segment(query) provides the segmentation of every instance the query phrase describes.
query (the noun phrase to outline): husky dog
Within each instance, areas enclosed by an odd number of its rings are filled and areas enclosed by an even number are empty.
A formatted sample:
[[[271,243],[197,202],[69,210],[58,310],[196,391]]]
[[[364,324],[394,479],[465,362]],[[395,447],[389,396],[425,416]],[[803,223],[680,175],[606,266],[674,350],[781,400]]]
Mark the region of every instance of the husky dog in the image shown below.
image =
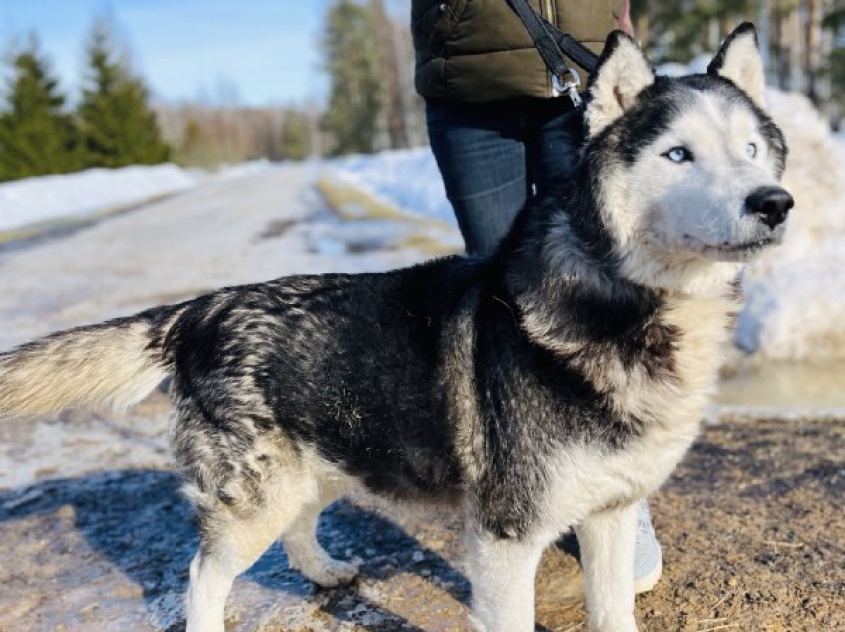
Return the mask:
[[[322,587],[350,582],[358,569],[328,556],[315,538],[315,524],[323,507],[356,486],[398,498],[451,501],[463,510],[475,624],[486,632],[533,632],[534,578],[541,552],[564,531],[574,527],[581,547],[590,627],[597,632],[635,632],[633,569],[637,501],[660,487],[696,436],[737,304],[735,282],[742,264],[781,240],[792,199],[778,184],[787,154],[783,135],[764,111],[764,78],[754,28],[746,23],[729,37],[705,74],[678,78],[657,77],[634,41],[618,31],[609,38],[591,87],[586,112],[587,138],[578,172],[527,205],[496,254],[486,260],[456,256],[382,274],[301,276],[222,290],[187,302],[53,335],[0,355],[0,415],[42,414],[69,406],[131,405],[171,374],[175,415],[171,445],[197,512],[202,541],[191,567],[186,616],[188,632],[222,632],[224,603],[233,581],[279,537],[293,566]]]

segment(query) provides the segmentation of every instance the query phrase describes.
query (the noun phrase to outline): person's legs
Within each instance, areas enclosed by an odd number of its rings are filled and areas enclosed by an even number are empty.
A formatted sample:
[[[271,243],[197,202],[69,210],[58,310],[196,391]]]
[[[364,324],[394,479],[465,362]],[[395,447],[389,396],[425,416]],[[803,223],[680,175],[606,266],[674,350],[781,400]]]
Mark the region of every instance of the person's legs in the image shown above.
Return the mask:
[[[652,590],[662,576],[662,550],[657,538],[652,522],[647,501],[643,500],[638,505],[636,546],[635,553],[634,574],[635,580],[634,585],[635,593],[640,594]]]
[[[428,101],[426,105],[427,124],[431,146],[443,178],[448,198],[453,206],[469,254],[490,254],[508,231],[515,217],[527,199],[526,159],[518,115],[509,103],[485,104],[470,104]]]

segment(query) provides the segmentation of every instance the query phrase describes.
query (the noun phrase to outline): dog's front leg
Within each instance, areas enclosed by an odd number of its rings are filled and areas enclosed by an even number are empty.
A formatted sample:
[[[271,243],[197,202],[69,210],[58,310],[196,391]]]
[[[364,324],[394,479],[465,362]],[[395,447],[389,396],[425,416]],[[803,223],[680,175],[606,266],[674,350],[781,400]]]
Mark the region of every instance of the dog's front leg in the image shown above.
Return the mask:
[[[472,585],[473,599],[473,618],[476,628],[481,632],[534,632],[534,586],[536,570],[544,548],[547,543],[513,538],[500,538],[479,529],[467,528],[468,574]]]
[[[636,533],[637,507],[635,503],[618,509],[608,510],[590,516],[575,528],[580,548],[590,628],[594,632],[638,632],[634,612],[634,578],[633,574]]]

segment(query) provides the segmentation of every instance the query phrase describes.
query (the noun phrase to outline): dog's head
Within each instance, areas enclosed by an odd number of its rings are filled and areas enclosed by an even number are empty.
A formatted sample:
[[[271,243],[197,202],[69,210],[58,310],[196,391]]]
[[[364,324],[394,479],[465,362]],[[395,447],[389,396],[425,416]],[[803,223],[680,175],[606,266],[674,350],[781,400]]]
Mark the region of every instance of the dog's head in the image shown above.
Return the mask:
[[[637,44],[622,32],[611,34],[589,90],[590,98],[585,115],[588,133],[585,155],[596,183],[597,201],[625,276],[636,282],[655,287],[701,293],[736,275],[739,266],[783,238],[786,218],[794,200],[778,183],[785,166],[786,146],[782,133],[764,111],[764,72],[753,25],[743,24],[728,38],[704,74],[673,78],[656,76]]]

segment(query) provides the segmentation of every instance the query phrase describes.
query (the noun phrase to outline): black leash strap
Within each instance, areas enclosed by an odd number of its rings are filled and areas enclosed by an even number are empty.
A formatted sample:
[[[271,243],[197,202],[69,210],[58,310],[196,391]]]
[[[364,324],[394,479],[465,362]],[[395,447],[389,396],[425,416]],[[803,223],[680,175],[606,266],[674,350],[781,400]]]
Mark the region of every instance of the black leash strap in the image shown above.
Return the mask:
[[[594,72],[598,64],[598,56],[570,35],[563,32],[540,15],[529,5],[528,0],[505,0],[519,17],[529,33],[541,57],[552,75],[555,88],[561,92],[567,93],[577,108],[581,105],[581,99],[577,89],[580,85],[580,78],[576,70],[568,65],[567,57],[589,73]]]

